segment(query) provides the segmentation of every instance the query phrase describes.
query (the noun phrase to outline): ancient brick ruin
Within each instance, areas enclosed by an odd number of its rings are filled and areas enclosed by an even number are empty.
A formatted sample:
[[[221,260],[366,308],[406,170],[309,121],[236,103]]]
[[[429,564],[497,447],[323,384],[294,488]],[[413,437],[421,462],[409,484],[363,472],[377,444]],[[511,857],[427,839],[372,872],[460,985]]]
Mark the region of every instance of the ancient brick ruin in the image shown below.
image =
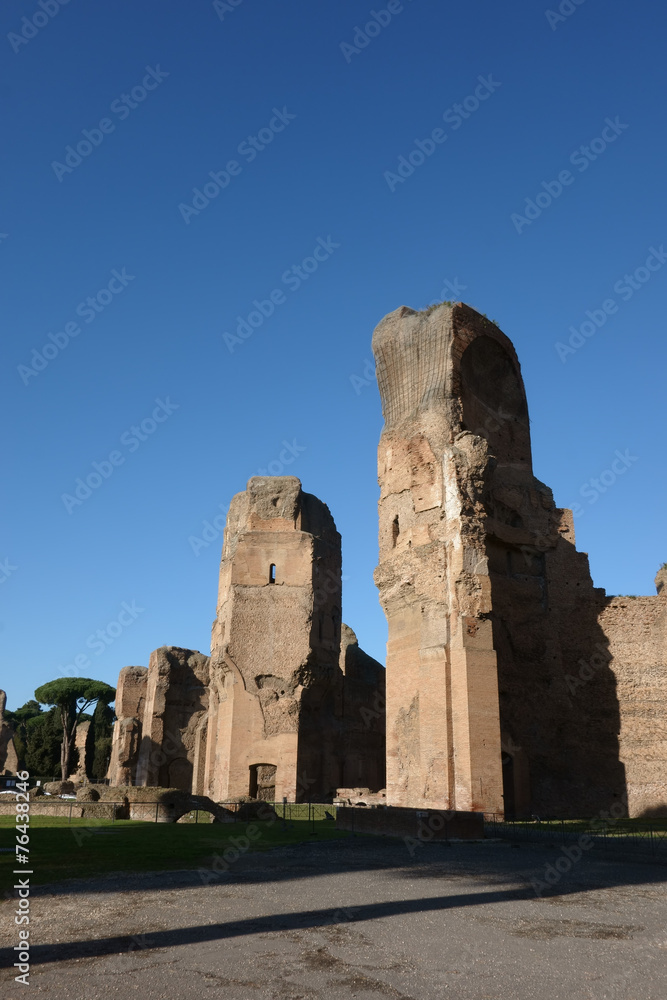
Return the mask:
[[[136,778],[137,764],[142,732],[147,683],[147,668],[140,666],[127,666],[121,670],[116,688],[115,709],[116,720],[114,727],[108,776],[111,784],[117,786],[133,784]]]
[[[576,551],[572,512],[556,507],[551,490],[533,475],[528,410],[519,363],[510,340],[491,322],[464,304],[444,304],[420,313],[404,307],[386,317],[375,330],[373,344],[385,423],[379,447],[379,562],[375,576],[389,628],[386,669],[359,649],[354,632],[341,622],[341,542],[329,509],[291,477],[256,477],[232,500],[226,526],[211,654],[165,646],[152,653],[148,667],[125,667],[119,678],[110,777],[113,784],[166,785],[224,801],[250,795],[268,800],[337,800],[356,804],[546,816],[593,816],[613,807],[630,815],[667,814],[667,569],[658,572],[656,597],[611,598],[592,584],[587,555]]]
[[[15,774],[18,767],[18,761],[14,744],[13,731],[9,723],[5,718],[6,698],[6,693],[0,689],[0,775],[9,774]]]
[[[608,641],[609,666],[614,676],[620,716],[619,755],[624,768],[629,812],[631,816],[667,815],[667,567],[663,565],[655,580],[658,596],[620,597],[603,597],[599,603],[599,625]],[[585,690],[592,673],[595,677],[601,663],[592,661],[575,665],[573,684],[574,693]],[[589,711],[594,715],[597,709],[592,688],[589,698]]]
[[[384,721],[382,713],[364,711],[376,698],[384,699],[384,669],[360,649],[353,631],[341,621],[341,540],[327,506],[303,490],[295,477],[254,477],[246,491],[235,496],[229,509],[221,564],[217,616],[213,627],[211,656],[174,647],[163,647],[152,653],[148,669],[130,666],[121,671],[117,692],[115,727],[109,776],[111,783],[174,787],[223,801],[248,796],[281,801],[332,800],[339,785],[363,785],[378,791],[384,784]]]
[[[77,761],[76,767],[72,770],[67,779],[76,782],[81,782],[85,781],[87,777],[86,768],[86,750],[89,740],[91,725],[91,719],[78,723],[75,733],[74,746],[76,752],[74,756]]]
[[[572,512],[556,508],[551,490],[533,476],[527,403],[517,356],[511,343],[493,323],[463,304],[445,305],[420,313],[404,307],[386,317],[374,331],[373,344],[385,422],[378,454],[379,482],[380,556],[376,579],[389,627],[387,654],[387,800],[391,805],[451,808],[523,815],[591,816],[627,799],[630,815],[667,808],[665,701],[667,690],[667,596],[664,570],[658,580],[659,597],[609,598],[592,584],[587,557],[575,549]]]

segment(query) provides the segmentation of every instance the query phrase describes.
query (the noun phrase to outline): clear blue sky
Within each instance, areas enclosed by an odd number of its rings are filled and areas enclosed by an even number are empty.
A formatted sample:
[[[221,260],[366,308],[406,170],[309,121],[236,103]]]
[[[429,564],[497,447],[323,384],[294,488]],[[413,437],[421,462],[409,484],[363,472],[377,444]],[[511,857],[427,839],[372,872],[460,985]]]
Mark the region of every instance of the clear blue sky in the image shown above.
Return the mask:
[[[587,0],[559,20],[545,16],[545,4],[408,0],[402,5],[338,0],[244,1],[233,4],[147,0],[94,4],[71,0],[50,17],[36,2],[5,0],[0,11],[4,105],[2,193],[4,471],[0,630],[4,655],[0,682],[13,709],[82,656],[90,664],[78,672],[114,683],[122,666],[147,663],[151,650],[166,643],[209,651],[222,537],[212,526],[205,547],[193,542],[260,469],[294,475],[329,505],[344,540],[344,616],[368,651],[383,661],[386,629],[372,577],[377,558],[376,449],[382,422],[377,387],[368,377],[372,328],[402,303],[417,309],[442,298],[463,299],[498,322],[518,348],[529,398],[536,475],[553,488],[559,506],[581,505],[577,545],[589,553],[595,583],[613,593],[654,593],[653,576],[667,554],[665,535],[665,311],[667,224],[665,217],[665,10],[653,3]],[[556,348],[587,320],[587,310],[604,323],[561,361]],[[98,462],[101,482],[80,505],[63,500]],[[633,459],[603,494],[589,484],[612,466],[617,450]],[[253,315],[245,340],[235,332],[256,299],[270,316]],[[384,24],[355,35],[370,20],[373,9]]]

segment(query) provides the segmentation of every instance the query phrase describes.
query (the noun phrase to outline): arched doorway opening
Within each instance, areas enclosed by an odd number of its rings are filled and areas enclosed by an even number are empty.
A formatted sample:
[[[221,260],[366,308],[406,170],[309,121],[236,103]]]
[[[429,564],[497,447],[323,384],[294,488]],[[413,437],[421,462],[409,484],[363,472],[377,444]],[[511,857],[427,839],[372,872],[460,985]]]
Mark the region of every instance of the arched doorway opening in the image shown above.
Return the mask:
[[[266,763],[259,763],[250,766],[249,789],[249,797],[271,802],[275,801],[275,792],[277,765]]]

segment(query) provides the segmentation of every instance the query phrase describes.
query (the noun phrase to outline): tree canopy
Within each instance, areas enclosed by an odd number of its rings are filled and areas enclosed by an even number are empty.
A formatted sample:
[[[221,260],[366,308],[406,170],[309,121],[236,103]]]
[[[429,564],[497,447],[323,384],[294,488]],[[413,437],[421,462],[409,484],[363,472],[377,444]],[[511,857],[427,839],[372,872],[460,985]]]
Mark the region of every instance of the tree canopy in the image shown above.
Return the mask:
[[[23,731],[23,737],[20,755],[18,750],[19,758],[25,765],[33,777],[41,776],[52,780],[56,774],[61,756],[63,730],[59,715],[58,707],[54,707],[45,712],[35,715],[27,721]]]
[[[37,701],[43,704],[62,706],[64,704],[78,706],[81,701],[85,704],[80,708],[79,714],[94,702],[101,701],[105,704],[109,704],[115,697],[115,688],[103,682],[91,679],[73,677],[75,678],[60,678],[46,683],[35,690],[35,697]]]
[[[20,767],[26,767],[26,763],[28,724],[31,720],[44,714],[40,705],[36,700],[31,699],[22,706],[11,712],[5,712],[5,717],[14,730],[14,744]],[[43,772],[49,774],[54,773],[53,767]],[[38,773],[31,765],[30,770],[34,773]]]
[[[115,689],[106,683],[88,678],[60,678],[46,683],[35,690],[35,697],[40,703],[58,707],[62,726],[61,761],[61,773],[63,782],[68,777],[76,729],[86,709],[95,702],[107,706],[115,697]]]

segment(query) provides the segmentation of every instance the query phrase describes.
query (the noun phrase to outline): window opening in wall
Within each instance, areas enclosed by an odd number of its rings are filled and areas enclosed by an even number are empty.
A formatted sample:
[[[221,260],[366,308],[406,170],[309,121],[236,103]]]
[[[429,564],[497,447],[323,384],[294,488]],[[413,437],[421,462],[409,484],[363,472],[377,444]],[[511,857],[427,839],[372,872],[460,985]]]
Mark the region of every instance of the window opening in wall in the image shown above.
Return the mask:
[[[392,526],[392,537],[393,547],[395,547],[399,534],[400,529],[399,526],[399,518],[396,514]]]
[[[269,572],[269,583],[273,585],[276,581],[276,568],[275,564],[271,564]]]

